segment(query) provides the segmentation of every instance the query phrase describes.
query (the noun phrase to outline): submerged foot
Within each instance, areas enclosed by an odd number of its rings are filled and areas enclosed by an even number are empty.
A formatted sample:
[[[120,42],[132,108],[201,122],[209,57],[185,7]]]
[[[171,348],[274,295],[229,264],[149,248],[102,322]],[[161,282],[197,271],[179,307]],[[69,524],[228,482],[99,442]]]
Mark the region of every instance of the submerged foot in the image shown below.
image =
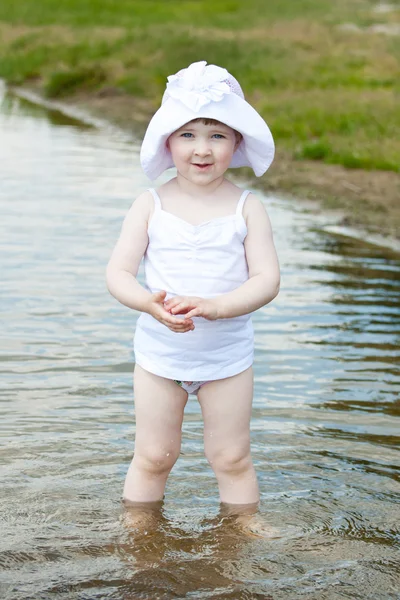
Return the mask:
[[[235,520],[235,524],[247,535],[267,539],[275,539],[283,537],[283,531],[271,525],[259,514],[253,514],[251,515],[238,515]]]

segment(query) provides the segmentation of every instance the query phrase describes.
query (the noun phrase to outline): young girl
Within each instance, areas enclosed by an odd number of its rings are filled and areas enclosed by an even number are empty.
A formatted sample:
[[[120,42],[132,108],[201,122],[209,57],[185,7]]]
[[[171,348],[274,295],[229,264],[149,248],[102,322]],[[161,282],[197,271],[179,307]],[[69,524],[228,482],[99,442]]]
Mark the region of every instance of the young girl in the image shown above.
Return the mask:
[[[204,420],[204,450],[218,481],[221,502],[238,506],[258,503],[259,497],[258,485],[250,453],[250,424],[253,390],[253,332],[250,314],[271,301],[278,294],[280,275],[269,219],[259,198],[224,179],[228,167],[251,166],[258,177],[265,172],[273,160],[274,144],[269,128],[261,117],[245,100],[239,84],[226,70],[202,61],[169,77],[162,104],[150,122],[141,148],[141,163],[146,175],[155,180],[165,169],[175,166],[178,174],[157,190],[151,189],[140,195],[129,210],[107,269],[107,284],[112,295],[123,304],[142,313],[137,323],[134,346],[136,363],[134,377],[136,432],[134,457],[127,474],[123,496],[128,503],[153,503],[162,500],[168,475],[180,453],[183,414],[189,393],[197,394]],[[144,256],[146,287],[141,287],[136,278],[139,265]]]

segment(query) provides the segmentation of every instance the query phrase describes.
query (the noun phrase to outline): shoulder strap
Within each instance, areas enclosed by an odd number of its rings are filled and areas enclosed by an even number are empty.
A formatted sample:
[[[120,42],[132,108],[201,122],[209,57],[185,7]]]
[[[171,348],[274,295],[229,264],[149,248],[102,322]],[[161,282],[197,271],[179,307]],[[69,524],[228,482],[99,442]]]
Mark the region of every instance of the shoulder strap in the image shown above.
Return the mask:
[[[243,208],[243,207],[248,195],[250,194],[250,191],[248,190],[244,190],[239,199],[236,211],[236,215],[237,217],[242,216]]]
[[[151,188],[149,188],[149,190],[152,195],[154,200],[155,210],[161,210],[162,208],[161,202],[160,198],[155,189]]]

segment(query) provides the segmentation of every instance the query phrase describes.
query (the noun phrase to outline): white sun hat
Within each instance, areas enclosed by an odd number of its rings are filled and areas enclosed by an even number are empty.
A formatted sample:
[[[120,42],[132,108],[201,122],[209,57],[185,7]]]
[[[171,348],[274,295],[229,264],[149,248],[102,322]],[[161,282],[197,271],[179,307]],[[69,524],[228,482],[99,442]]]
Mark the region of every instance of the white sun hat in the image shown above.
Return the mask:
[[[262,176],[272,163],[274,155],[274,141],[268,125],[253,107],[244,99],[244,95],[238,82],[226,69],[213,65],[207,65],[206,60],[194,63],[174,75],[169,76],[161,106],[150,121],[141,147],[140,158],[143,170],[150,179],[154,180],[165,170],[174,166],[172,156],[166,144],[168,137],[174,132],[193,119],[201,118],[216,119],[242,134],[242,139],[232,158],[230,167],[238,167],[247,166],[252,168],[256,176]]]

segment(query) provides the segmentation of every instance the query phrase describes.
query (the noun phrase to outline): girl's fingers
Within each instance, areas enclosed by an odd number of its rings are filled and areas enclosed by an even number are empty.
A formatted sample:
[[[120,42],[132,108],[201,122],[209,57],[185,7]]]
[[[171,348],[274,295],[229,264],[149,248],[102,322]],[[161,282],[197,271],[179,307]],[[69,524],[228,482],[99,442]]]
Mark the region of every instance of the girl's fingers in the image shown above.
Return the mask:
[[[192,325],[186,325],[188,326],[181,327],[177,327],[176,330],[179,331],[188,331],[194,329],[194,326]]]
[[[174,312],[182,307],[187,306],[187,301],[181,300],[179,302],[175,302],[173,305],[169,306],[169,310],[172,312]]]
[[[193,326],[182,328],[177,328],[172,326],[168,327],[174,332],[179,333],[184,333],[193,330],[194,328]]]
[[[182,331],[187,330],[191,327],[189,326],[179,326],[166,324],[166,326],[175,331],[178,332]]]
[[[175,332],[186,332],[194,329],[194,325],[192,320],[187,318],[188,317],[183,318],[175,317],[169,312],[164,308],[160,311],[158,311],[158,320],[170,329]]]
[[[181,326],[193,325],[193,322],[189,319],[170,318],[172,317],[168,318],[166,318],[165,321],[170,324],[176,326]]]
[[[201,316],[201,312],[202,312],[200,308],[198,307],[195,308],[191,310],[187,313],[185,318],[188,319],[195,316]]]
[[[172,328],[172,327],[177,330],[188,329],[193,327],[193,323],[190,319],[189,321],[180,319],[175,320],[165,319],[164,324],[169,327]]]
[[[185,314],[190,310],[197,306],[198,300],[197,298],[185,297],[181,297],[177,296],[164,303],[165,309],[172,314]]]
[[[189,309],[189,307],[187,303],[181,303],[171,309],[171,313],[174,314],[181,314],[187,312]]]
[[[176,325],[180,325],[183,323],[187,323],[185,324],[191,323],[192,325],[192,322],[185,317],[185,319],[179,318],[174,316],[170,313],[164,309],[163,309],[160,315],[160,317],[164,323],[168,323],[168,325],[172,324]]]
[[[185,314],[187,319],[189,312],[194,310],[198,308],[198,307],[197,303],[193,302],[185,301],[176,306],[175,308],[171,309],[171,314]]]
[[[174,296],[176,297],[171,298],[164,303],[165,308],[166,308],[169,310],[173,307],[182,302],[183,300],[183,298],[179,296]]]

